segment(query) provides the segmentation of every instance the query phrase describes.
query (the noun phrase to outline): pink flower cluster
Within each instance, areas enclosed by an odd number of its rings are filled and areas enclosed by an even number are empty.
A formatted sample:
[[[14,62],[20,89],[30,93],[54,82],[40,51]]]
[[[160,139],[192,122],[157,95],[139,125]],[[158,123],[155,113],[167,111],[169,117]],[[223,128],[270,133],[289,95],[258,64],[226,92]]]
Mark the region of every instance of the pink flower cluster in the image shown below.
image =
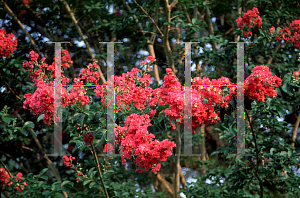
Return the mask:
[[[262,23],[262,19],[261,18],[258,14],[259,14],[258,9],[255,7],[254,6],[252,10],[249,10],[245,13],[244,14],[242,18],[240,18],[236,19],[236,21],[240,30],[248,29],[252,27],[253,26],[261,27]],[[253,36],[251,31],[245,31],[243,32],[244,36],[245,37],[249,37],[249,35]]]
[[[280,41],[283,40],[287,43],[292,43],[294,47],[296,47],[300,48],[300,20],[295,20],[290,23],[289,27],[283,27],[279,32],[279,36],[276,36],[276,40]],[[270,30],[273,28],[273,25],[272,27]]]
[[[216,106],[225,107],[233,97],[236,93],[236,87],[229,87],[229,95],[225,94],[223,90],[223,85],[233,85],[228,78],[223,77],[219,79],[214,79],[211,81],[205,77],[202,79],[197,77],[193,79],[193,84],[194,88],[191,89],[192,97],[192,127],[196,128],[202,125],[202,123],[212,123],[216,122],[220,119],[218,114],[214,109]],[[160,99],[159,105],[171,105],[168,109],[164,110],[164,113],[169,116],[169,120],[172,121],[173,119],[178,120],[177,123],[182,123],[184,120],[183,109],[184,111],[184,96],[185,92],[184,87],[182,87],[172,70],[169,68],[167,68],[167,74],[164,78],[164,83],[159,93]],[[172,123],[170,123],[173,129],[177,127]],[[219,84],[219,87],[214,86]]]
[[[262,65],[260,66],[256,66],[252,71],[251,75],[247,77],[244,83],[245,87],[245,94],[251,99],[256,99],[259,101],[265,102],[266,98],[266,96],[274,98],[277,94],[277,92],[274,88],[274,86],[277,87],[281,84],[281,79],[275,75],[276,76],[272,76],[272,74],[267,66]]]
[[[10,56],[17,47],[17,40],[14,36],[13,34],[6,34],[6,31],[4,29],[0,29],[0,57],[5,57],[10,58]]]
[[[33,51],[31,51],[28,57],[30,57],[32,61],[27,61],[23,63],[23,67],[26,68],[30,76],[37,87],[36,91],[32,94],[30,93],[24,95],[25,100],[23,104],[23,108],[29,108],[31,112],[38,116],[44,113],[44,117],[43,120],[45,124],[51,125],[54,119],[54,81],[48,82],[46,81],[50,81],[45,74],[47,70],[52,72],[52,77],[55,78],[55,62],[50,65],[44,64],[45,58],[42,58],[39,65],[37,61],[39,55]],[[78,103],[79,102],[83,105],[90,103],[89,97],[85,95],[86,93],[85,89],[78,86],[79,85],[83,85],[83,82],[79,78],[75,80],[75,85],[70,89],[70,93],[68,93],[65,87],[61,87],[62,93],[62,103],[63,107]],[[66,50],[62,50],[62,65],[64,68],[68,68],[71,62],[69,54]],[[62,85],[66,85],[70,80],[61,74],[62,80]],[[33,71],[34,65],[38,65],[39,69]],[[65,71],[61,70],[62,73]]]
[[[13,182],[8,180],[10,177],[8,173],[4,168],[0,168],[0,180],[2,187],[2,189],[4,189],[6,184],[8,184],[9,187],[12,183]],[[26,181],[22,184],[19,183],[22,181],[17,179],[22,179],[23,176],[22,173],[17,173],[15,178],[17,183],[19,184],[14,187],[14,188],[20,192],[22,191],[20,190],[24,188],[24,186],[28,186],[27,185]]]
[[[103,152],[108,152],[113,150],[113,145],[110,143],[106,143],[108,144],[105,144]]]
[[[295,71],[294,73],[293,71],[293,76],[297,79],[299,79],[300,77],[300,71]]]
[[[142,110],[146,108],[146,106],[156,106],[159,99],[157,95],[158,90],[153,90],[150,86],[151,79],[149,74],[145,74],[141,77],[138,76],[140,69],[134,68],[130,71],[132,72],[123,73],[121,77],[114,76],[114,88],[116,105],[115,109],[115,113],[117,113],[121,110],[130,108],[130,106],[134,106],[138,110]],[[107,94],[107,86],[100,86],[94,90],[96,98],[101,98],[101,103],[107,107],[111,105],[111,103],[107,104],[107,100],[104,98]],[[111,78],[108,83],[109,83],[113,80]],[[107,83],[102,84],[107,85]]]
[[[8,180],[10,177],[8,173],[4,168],[0,168],[0,180],[2,185],[2,189],[4,189],[4,185],[7,183],[9,183],[9,180]]]
[[[63,162],[66,166],[71,168],[75,166],[72,164],[71,165],[72,161],[73,160],[76,158],[71,156],[68,158],[67,156],[63,156],[62,158]]]
[[[150,169],[153,172],[159,171],[161,166],[160,161],[167,161],[166,157],[171,156],[172,152],[171,153],[172,148],[176,146],[173,142],[171,142],[167,139],[160,142],[157,140],[152,140],[156,137],[147,131],[147,127],[152,125],[150,123],[149,115],[144,115],[131,114],[125,121],[125,126],[120,128],[120,126],[115,129],[115,135],[118,143],[123,153],[122,158],[122,163],[125,164],[127,159],[131,159],[131,155],[135,157],[134,163],[138,163],[138,169],[136,169],[136,172],[143,172],[143,167],[146,172]],[[124,135],[126,130],[126,135]]]
[[[146,65],[148,60],[149,61],[150,61],[151,64],[153,62],[157,60],[153,57],[151,56],[147,56],[149,57],[145,60],[147,61],[143,61],[139,64],[144,65]],[[153,68],[151,67],[147,67],[147,70],[151,70]]]

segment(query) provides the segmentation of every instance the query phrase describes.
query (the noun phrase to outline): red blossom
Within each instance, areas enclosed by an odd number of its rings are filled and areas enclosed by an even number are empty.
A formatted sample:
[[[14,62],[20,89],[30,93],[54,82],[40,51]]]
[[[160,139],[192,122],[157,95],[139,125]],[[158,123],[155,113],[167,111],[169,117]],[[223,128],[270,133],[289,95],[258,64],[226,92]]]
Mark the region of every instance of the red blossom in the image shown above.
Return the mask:
[[[17,47],[17,41],[16,36],[15,38],[13,34],[6,34],[6,31],[4,29],[0,29],[0,57],[5,57],[10,58],[10,56]]]
[[[262,66],[258,66],[253,69],[251,75],[246,78],[244,85],[245,83],[245,94],[251,99],[256,99],[259,101],[265,102],[266,98],[266,96],[274,98],[277,94],[277,92],[274,88],[274,86],[277,87],[280,85],[282,80],[276,76],[272,76],[272,74],[267,66],[261,65]]]
[[[294,73],[293,71],[293,76],[297,79],[299,79],[300,77],[300,71],[295,71]]]
[[[67,156],[63,156],[62,159],[64,164],[68,167],[75,167],[73,166],[75,165],[71,164],[72,160],[73,160],[76,158],[71,156],[68,158]]]
[[[90,132],[89,134],[85,134],[84,139],[83,141],[88,145],[92,143],[93,143],[94,137]]]
[[[255,7],[254,6],[252,10],[249,10],[245,13],[244,14],[242,18],[240,18],[236,19],[237,25],[238,23],[238,28],[240,28],[240,30],[248,29],[257,26],[259,28],[260,28],[262,24],[262,20],[260,16],[258,15],[259,13],[257,8]],[[250,31],[245,32],[244,30],[243,35],[244,33],[244,37],[249,37],[247,36],[252,35],[252,32]]]

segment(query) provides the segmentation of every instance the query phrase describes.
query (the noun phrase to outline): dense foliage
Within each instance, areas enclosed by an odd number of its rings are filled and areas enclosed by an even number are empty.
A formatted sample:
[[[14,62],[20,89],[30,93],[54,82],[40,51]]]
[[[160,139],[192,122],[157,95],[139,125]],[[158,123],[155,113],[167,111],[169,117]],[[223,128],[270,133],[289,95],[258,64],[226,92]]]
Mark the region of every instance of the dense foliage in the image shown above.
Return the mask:
[[[300,196],[299,157],[299,140],[297,133],[300,122],[300,66],[299,62],[300,34],[299,2],[267,0],[212,1],[200,0],[195,1],[175,0],[171,2],[167,0],[135,1],[54,0],[4,1],[0,1],[0,89],[0,139],[0,163],[1,197],[178,197],[177,193],[184,193],[186,197],[296,197]],[[236,115],[237,45],[229,42],[245,42],[245,118],[245,152],[246,156],[230,155],[236,153],[237,124]],[[192,44],[192,76],[191,101],[193,153],[200,153],[202,156],[174,156],[175,153],[183,152],[184,140],[183,128],[186,86],[184,73],[185,63],[184,46],[178,42],[199,41]],[[45,41],[69,41],[62,45],[61,56],[62,100],[62,140],[64,156],[47,156],[52,152],[53,142],[55,110],[54,106],[55,52],[52,44]],[[107,113],[112,104],[107,87],[114,80],[115,145],[107,142]],[[107,46],[101,42],[123,42],[115,44],[115,76],[107,79]],[[198,172],[197,181],[189,184],[182,170],[184,166]],[[117,156],[97,156],[112,151],[115,147]],[[141,50],[148,50],[148,55],[142,55]],[[85,45],[78,45],[81,40]],[[95,85],[90,87],[81,85]]]

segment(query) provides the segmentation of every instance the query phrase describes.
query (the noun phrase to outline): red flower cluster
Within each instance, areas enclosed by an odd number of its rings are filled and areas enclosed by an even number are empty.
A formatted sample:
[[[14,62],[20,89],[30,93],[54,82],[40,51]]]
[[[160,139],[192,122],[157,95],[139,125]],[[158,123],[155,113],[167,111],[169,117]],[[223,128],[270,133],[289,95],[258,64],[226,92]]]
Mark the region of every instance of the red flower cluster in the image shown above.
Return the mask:
[[[294,47],[296,47],[300,48],[300,20],[295,20],[290,23],[289,27],[283,27],[279,32],[279,36],[276,36],[276,40],[280,41],[283,40],[287,43],[292,43]]]
[[[240,30],[244,30],[245,27],[247,28],[245,29],[251,28],[253,24],[253,27],[256,26],[259,28],[262,24],[262,20],[260,16],[258,15],[259,13],[257,8],[255,7],[254,6],[252,10],[249,10],[245,13],[244,14],[242,18],[241,18],[236,19],[236,21]],[[246,34],[245,30],[244,33],[243,31],[244,37],[249,37],[250,34],[252,37],[252,32],[250,31],[249,30]]]
[[[18,16],[21,18],[22,18],[22,15],[25,14],[26,14],[26,10],[21,10],[21,11]],[[20,5],[22,6],[23,8],[24,4],[29,5],[30,1],[28,0],[23,0],[23,3],[25,3]]]
[[[244,84],[245,86],[245,94],[251,99],[256,99],[259,101],[265,102],[266,96],[274,98],[277,94],[277,92],[274,88],[274,86],[277,87],[280,85],[282,80],[278,77],[276,76],[272,76],[272,74],[267,66],[261,65],[262,66],[258,66],[253,69],[251,75],[247,77]]]
[[[202,123],[212,123],[216,122],[220,119],[218,115],[215,111],[214,107],[218,106],[222,107],[222,108],[226,106],[236,93],[236,87],[229,88],[229,96],[223,91],[224,85],[233,85],[228,78],[223,77],[219,79],[214,79],[211,81],[205,77],[202,79],[198,77],[193,79],[193,83],[194,87],[191,91],[192,95],[192,127],[196,128],[202,125]],[[174,119],[181,121],[176,123],[182,123],[184,118],[183,112],[184,108],[184,93],[185,95],[184,87],[182,87],[172,70],[169,68],[165,70],[167,70],[167,74],[164,79],[164,84],[160,90],[159,95],[161,100],[159,105],[171,105],[168,109],[164,110],[164,113],[169,116],[170,121]],[[173,129],[176,128],[174,124],[170,123]],[[212,85],[219,85],[219,87],[211,86]]]
[[[0,180],[2,185],[2,189],[4,189],[4,186],[5,184],[11,182],[8,180],[10,177],[8,173],[4,168],[0,168]]]
[[[293,76],[297,79],[299,79],[300,77],[300,71],[295,71],[294,73],[293,71]]]
[[[9,187],[12,183],[13,182],[8,180],[10,177],[8,173],[4,168],[0,168],[0,180],[2,187],[2,189],[4,189],[6,184],[8,184]],[[14,188],[20,192],[21,192],[21,188],[22,189],[27,185],[26,181],[22,184],[19,183],[22,181],[17,179],[22,179],[23,176],[22,173],[18,173],[15,178],[17,183],[19,184],[14,187]]]
[[[23,176],[22,173],[19,173],[17,174],[15,180],[16,178],[16,182],[20,183],[22,181],[17,179],[22,179]],[[25,180],[22,186],[21,184],[20,187],[15,187],[15,189],[17,189],[20,193],[22,188],[23,190],[24,186],[27,186],[27,184]]]
[[[76,158],[71,156],[68,158],[67,156],[63,156],[62,158],[63,162],[66,166],[71,168],[75,166],[72,164],[71,165],[72,161],[73,160]]]
[[[84,139],[83,141],[88,145],[92,143],[93,143],[94,137],[91,133],[89,134],[85,134]]]
[[[113,149],[113,145],[110,143],[106,143],[108,144],[105,144],[103,152],[106,152],[114,150]]]
[[[125,109],[129,109],[130,106],[134,106],[138,110],[142,110],[146,108],[146,106],[156,106],[159,99],[157,95],[158,89],[153,90],[150,86],[151,79],[149,74],[145,74],[140,78],[139,74],[141,70],[136,68],[132,68],[131,72],[123,73],[121,77],[114,76],[114,87],[116,105],[115,108],[115,113],[117,113],[121,110]],[[101,103],[107,107],[111,105],[111,100],[107,105],[107,100],[104,98],[107,94],[107,87],[105,86],[97,86],[94,91],[97,98],[101,98]],[[156,60],[150,56],[146,59],[151,62]],[[108,82],[102,85],[105,85],[113,81],[112,77]],[[111,95],[113,92],[111,90]]]
[[[275,31],[275,27],[273,26],[272,26],[269,31],[271,31],[267,34],[271,34]]]
[[[37,63],[37,58],[40,56],[32,50],[27,57],[31,57],[31,61],[27,61],[23,63],[23,67],[26,68],[30,76],[37,87],[37,89],[33,94],[29,93],[24,95],[25,100],[23,104],[23,108],[30,108],[31,112],[38,116],[44,113],[44,117],[43,119],[44,123],[50,125],[54,119],[54,81],[48,83],[44,81],[50,81],[46,75],[46,69],[52,73],[52,77],[55,78],[55,62],[48,66],[45,62],[45,58],[42,58],[40,64]],[[62,87],[62,103],[63,107],[75,104],[79,101],[84,105],[91,103],[88,96],[85,95],[86,93],[85,89],[77,86],[73,86],[70,90],[70,93],[67,92],[65,87]],[[68,68],[71,62],[69,54],[66,50],[62,50],[62,65],[64,68]],[[62,75],[62,85],[66,85],[70,80]],[[84,85],[80,78],[75,79],[76,85]],[[33,71],[34,65],[38,65],[39,69]],[[61,70],[62,74],[65,71]]]
[[[4,29],[0,29],[0,57],[5,57],[10,58],[10,55],[14,52],[12,51],[16,50],[17,44],[17,40],[14,36],[13,34],[6,34],[6,31]]]
[[[135,160],[134,163],[138,163],[138,169],[136,169],[136,172],[143,172],[143,167],[147,172],[150,168],[152,172],[159,171],[161,166],[160,161],[167,161],[166,157],[172,155],[171,149],[176,146],[173,142],[171,142],[167,139],[160,142],[157,140],[152,140],[156,137],[147,131],[147,127],[152,125],[150,123],[149,115],[144,115],[130,114],[125,121],[125,126],[120,128],[120,126],[115,129],[115,135],[118,143],[121,145],[120,148],[123,152],[122,159],[122,163],[125,164],[127,159],[131,159],[131,156],[135,156]],[[127,132],[125,138],[124,136],[125,130]]]

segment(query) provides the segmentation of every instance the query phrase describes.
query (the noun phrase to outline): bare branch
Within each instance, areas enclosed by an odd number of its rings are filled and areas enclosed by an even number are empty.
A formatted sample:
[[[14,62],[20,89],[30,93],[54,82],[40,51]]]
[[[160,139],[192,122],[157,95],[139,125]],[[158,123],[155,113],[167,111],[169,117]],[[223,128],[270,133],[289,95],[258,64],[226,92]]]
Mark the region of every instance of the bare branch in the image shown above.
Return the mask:
[[[40,56],[41,54],[41,53],[39,49],[35,43],[35,42],[31,36],[20,21],[9,7],[6,3],[2,0],[2,2],[4,5],[4,7],[7,12],[18,24],[24,32],[29,39],[34,48],[37,52]]]
[[[77,30],[84,42],[92,59],[95,59],[95,57],[91,49],[91,47],[87,40],[78,24],[78,22],[75,17],[74,14],[70,8],[68,4],[65,0],[61,0],[61,1],[64,5],[74,24]],[[104,83],[106,83],[106,79],[105,79],[103,74],[99,66],[98,65],[97,69],[101,79]]]

